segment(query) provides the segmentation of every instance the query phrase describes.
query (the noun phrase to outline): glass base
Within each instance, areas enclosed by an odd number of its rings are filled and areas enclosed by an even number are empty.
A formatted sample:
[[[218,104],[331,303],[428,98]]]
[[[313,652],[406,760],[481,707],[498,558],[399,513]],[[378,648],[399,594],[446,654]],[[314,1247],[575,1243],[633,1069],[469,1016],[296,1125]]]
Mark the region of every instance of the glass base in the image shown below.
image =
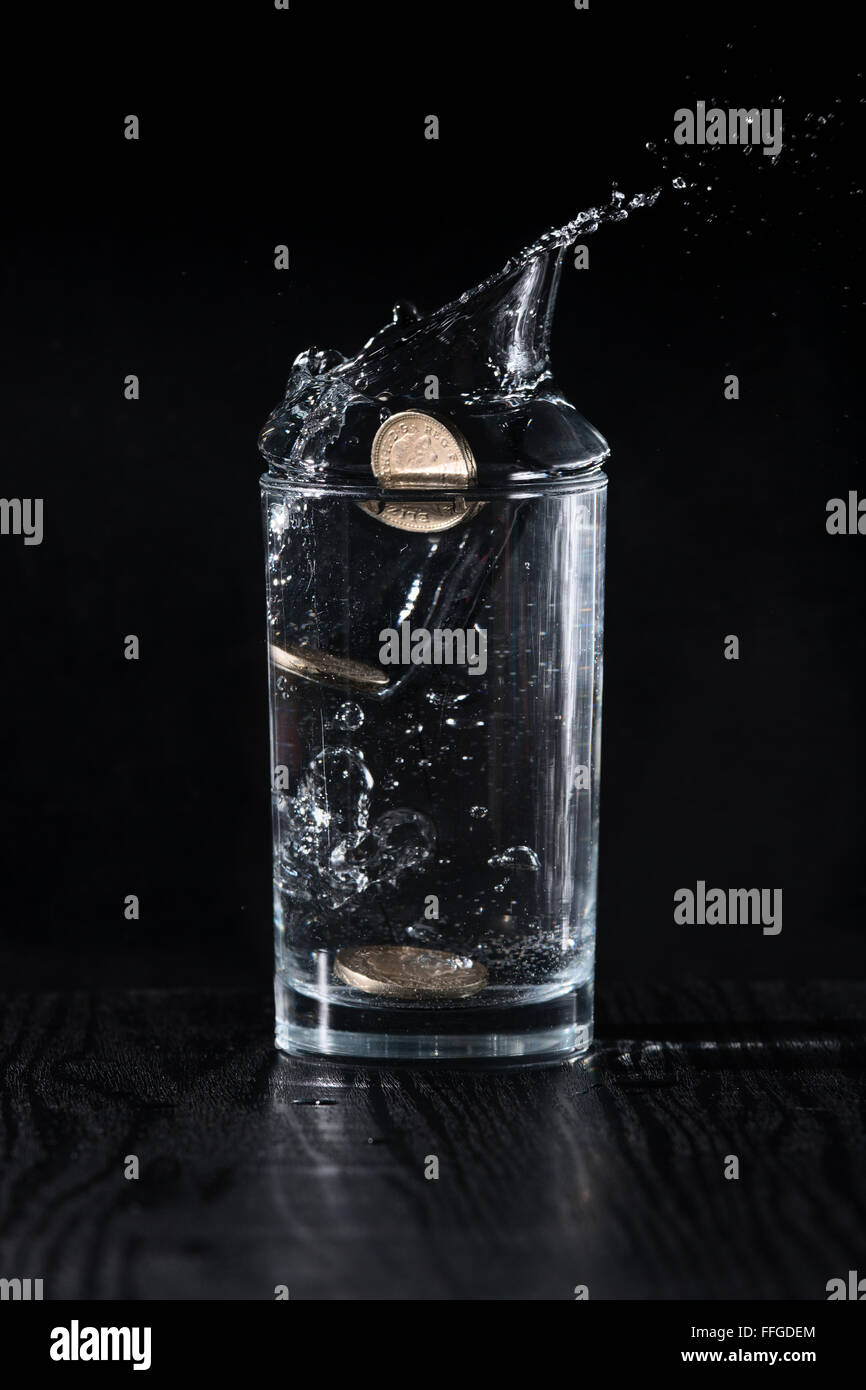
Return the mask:
[[[396,1061],[486,1062],[530,1065],[567,1060],[586,1052],[592,1041],[592,986],[586,983],[553,998],[498,1007],[428,1007],[377,1001],[348,1005],[303,992],[275,976],[276,1029],[275,1040],[277,1048],[290,1054],[336,1058],[361,1062]]]

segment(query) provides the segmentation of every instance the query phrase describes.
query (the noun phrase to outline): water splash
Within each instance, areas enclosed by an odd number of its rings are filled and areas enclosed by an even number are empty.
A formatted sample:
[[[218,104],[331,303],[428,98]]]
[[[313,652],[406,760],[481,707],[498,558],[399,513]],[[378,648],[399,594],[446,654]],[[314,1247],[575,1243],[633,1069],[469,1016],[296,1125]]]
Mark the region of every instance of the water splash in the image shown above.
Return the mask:
[[[430,410],[426,389],[433,378],[445,412],[451,419],[475,415],[476,443],[484,460],[488,415],[498,409],[496,428],[501,430],[503,409],[510,414],[509,429],[520,425],[520,404],[547,404],[549,419],[536,416],[536,434],[547,431],[551,439],[536,445],[536,451],[570,459],[572,466],[596,461],[607,453],[607,444],[553,388],[549,356],[550,330],[564,251],[605,224],[624,221],[636,210],[652,206],[660,195],[660,187],[628,197],[614,186],[608,202],[585,209],[569,222],[545,232],[486,279],[426,316],[405,301],[395,305],[391,321],[371,336],[357,354],[348,358],[335,350],[308,348],[296,357],[283,401],[270,416],[260,436],[260,449],[276,473],[299,472],[308,481],[358,454],[357,481],[369,480],[369,446],[376,429],[388,415],[415,403]],[[502,454],[503,441],[489,441],[496,454]]]
[[[840,98],[826,112],[809,112],[798,122],[785,121],[782,150],[768,158],[750,158],[760,146],[749,144],[734,152],[726,145],[675,146],[672,131],[644,143],[656,178],[654,187],[629,197],[614,185],[607,201],[584,209],[571,220],[544,233],[487,278],[430,314],[422,314],[406,301],[395,305],[392,318],[351,358],[333,349],[308,348],[295,359],[284,398],[261,430],[260,448],[273,473],[307,482],[370,484],[369,449],[377,428],[391,414],[410,407],[432,410],[426,386],[435,379],[438,393],[432,405],[464,430],[477,456],[480,484],[540,477],[598,464],[608,453],[606,442],[564,399],[553,383],[549,357],[550,328],[564,253],[580,239],[656,203],[664,187],[670,190],[687,236],[723,216],[729,222],[736,208],[736,197],[726,195],[723,206],[707,207],[707,194],[718,195],[728,173],[726,158],[732,154],[767,187],[766,170],[781,164],[813,180],[816,192],[823,187],[816,174],[817,151],[812,144],[842,125],[846,110]],[[742,205],[747,217],[768,221],[750,187]],[[711,109],[731,106],[713,95],[697,94]],[[772,98],[770,106],[784,108],[783,94]],[[845,193],[863,194],[859,179]]]

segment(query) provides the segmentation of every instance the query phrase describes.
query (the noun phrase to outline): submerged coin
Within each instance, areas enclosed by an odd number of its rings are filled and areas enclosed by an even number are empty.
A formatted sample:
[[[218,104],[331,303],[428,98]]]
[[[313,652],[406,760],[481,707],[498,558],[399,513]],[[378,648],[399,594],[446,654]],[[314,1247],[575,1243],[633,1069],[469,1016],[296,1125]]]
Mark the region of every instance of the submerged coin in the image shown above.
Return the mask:
[[[424,533],[444,531],[469,520],[481,510],[483,503],[469,503],[461,497],[444,501],[363,501],[358,503],[359,507],[385,524],[403,530]]]
[[[388,686],[389,678],[382,670],[359,661],[317,649],[298,646],[281,647],[271,644],[270,648],[272,661],[280,670],[303,679],[333,686],[355,688],[359,690],[376,690]]]
[[[366,993],[402,999],[444,999],[469,997],[483,989],[487,981],[487,972],[484,966],[456,953],[413,946],[386,945],[370,947],[344,948],[338,952],[334,967],[336,975],[346,983]]]
[[[371,453],[372,470],[381,487],[389,490],[399,488],[465,488],[474,484],[477,478],[477,469],[469,445],[456,427],[448,427],[436,418],[419,411],[409,410],[392,415],[380,427],[373,441]]]

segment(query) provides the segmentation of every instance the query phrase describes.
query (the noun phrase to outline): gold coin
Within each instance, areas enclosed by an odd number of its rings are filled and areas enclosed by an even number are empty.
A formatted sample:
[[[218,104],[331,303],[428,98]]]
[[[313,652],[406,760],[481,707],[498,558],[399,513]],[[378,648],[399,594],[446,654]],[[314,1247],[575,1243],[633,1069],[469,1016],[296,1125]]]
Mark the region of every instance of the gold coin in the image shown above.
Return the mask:
[[[370,466],[377,481],[385,490],[462,490],[474,486],[477,480],[477,469],[470,447],[460,431],[423,412],[411,410],[394,414],[381,425],[373,441]],[[398,501],[392,499],[358,502],[359,507],[385,524],[401,530],[423,533],[444,531],[468,521],[482,509],[483,503],[472,503],[458,498]]]
[[[481,991],[487,983],[487,972],[484,966],[460,955],[446,951],[407,946],[387,945],[341,949],[337,954],[334,967],[336,976],[349,985],[366,993],[401,999],[454,999],[468,997]]]
[[[373,441],[371,453],[371,466],[377,481],[383,489],[409,488],[464,489],[477,481],[477,470],[469,445],[456,427],[447,427],[436,418],[419,411],[409,410],[392,415],[380,427]]]
[[[322,650],[292,645],[283,649],[271,643],[270,649],[272,661],[280,670],[302,679],[339,687],[353,687],[360,690],[378,690],[388,685],[389,677],[380,669],[350,658],[337,656]]]
[[[483,503],[469,503],[461,497],[445,501],[418,501],[406,502],[386,501],[363,501],[356,504],[363,510],[385,524],[403,530],[424,533],[444,531],[469,520],[481,510]]]

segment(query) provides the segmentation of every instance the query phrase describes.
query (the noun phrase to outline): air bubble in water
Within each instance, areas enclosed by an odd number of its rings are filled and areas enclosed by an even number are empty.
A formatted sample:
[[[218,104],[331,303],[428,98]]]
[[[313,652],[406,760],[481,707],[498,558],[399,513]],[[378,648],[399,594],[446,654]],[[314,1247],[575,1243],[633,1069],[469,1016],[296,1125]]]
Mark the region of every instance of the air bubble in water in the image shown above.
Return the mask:
[[[524,844],[510,847],[498,854],[492,856],[487,860],[488,864],[495,866],[509,866],[517,869],[526,870],[534,872],[540,869],[540,859],[534,850]]]
[[[424,945],[433,946],[439,939],[439,923],[422,920],[413,923],[406,930],[406,935],[412,942]]]
[[[337,710],[336,720],[345,728],[353,731],[359,729],[364,724],[364,713],[360,706],[353,702],[346,702]]]
[[[280,797],[279,804],[282,876],[298,902],[313,901],[326,910],[337,910],[369,889],[385,882],[395,885],[401,874],[418,868],[432,856],[436,840],[435,826],[430,818],[409,808],[396,808],[371,820],[371,795],[375,782],[359,750],[349,747],[322,750],[309,764],[292,798]]]

